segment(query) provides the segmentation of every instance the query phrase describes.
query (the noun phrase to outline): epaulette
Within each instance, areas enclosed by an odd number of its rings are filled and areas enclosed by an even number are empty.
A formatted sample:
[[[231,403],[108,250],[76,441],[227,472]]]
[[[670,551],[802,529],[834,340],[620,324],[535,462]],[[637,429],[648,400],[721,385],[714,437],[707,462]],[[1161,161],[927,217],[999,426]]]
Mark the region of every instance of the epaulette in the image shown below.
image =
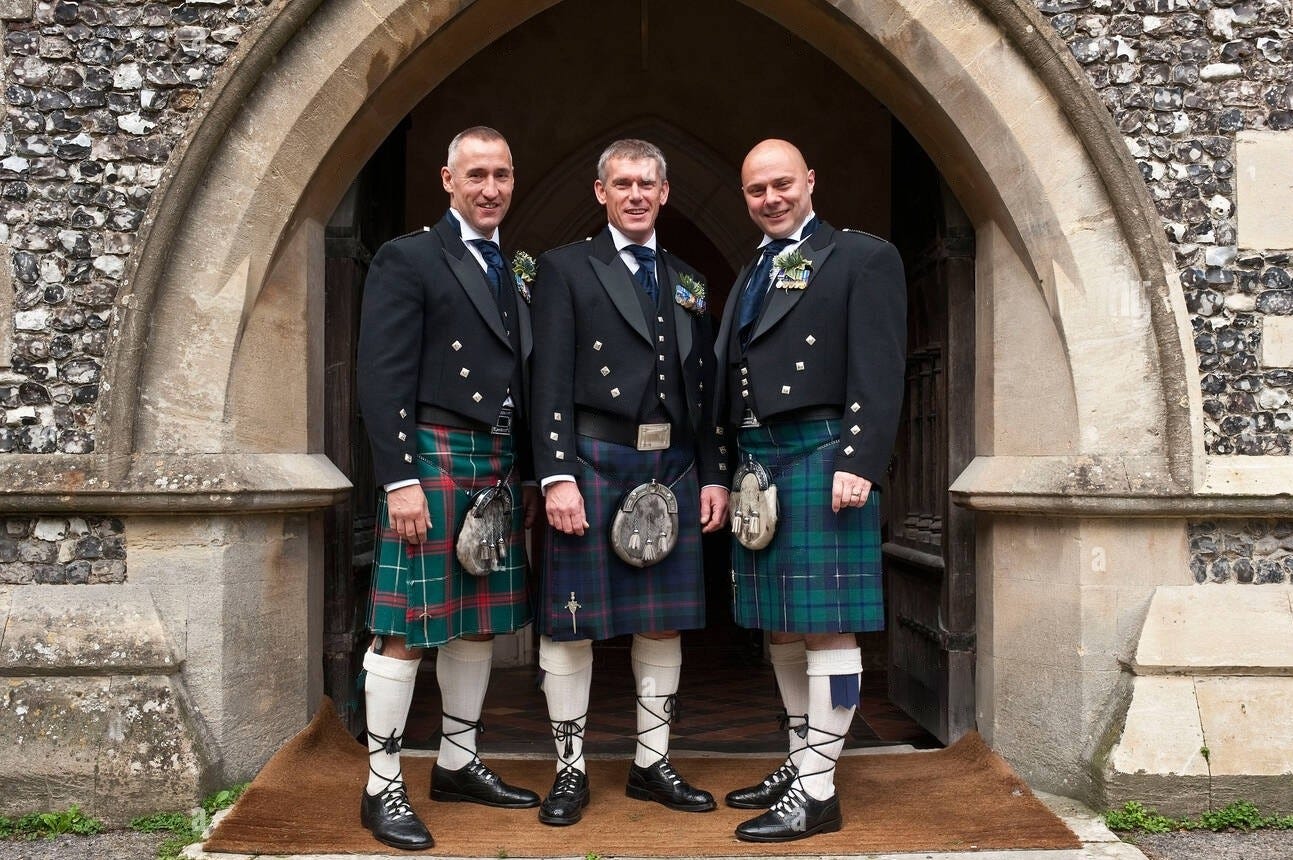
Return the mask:
[[[852,228],[842,228],[841,232],[864,235],[882,242],[889,242],[885,239],[869,232]]]
[[[432,230],[432,227],[428,226],[424,226],[421,228],[396,237],[389,241],[397,241],[421,235]]]

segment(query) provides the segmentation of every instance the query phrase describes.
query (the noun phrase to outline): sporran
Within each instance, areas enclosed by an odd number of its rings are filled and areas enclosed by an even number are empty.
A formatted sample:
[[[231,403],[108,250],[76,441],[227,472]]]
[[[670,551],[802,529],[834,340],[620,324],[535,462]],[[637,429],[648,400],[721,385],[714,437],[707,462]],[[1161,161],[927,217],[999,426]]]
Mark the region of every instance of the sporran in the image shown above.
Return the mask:
[[[465,518],[456,542],[456,552],[458,560],[467,572],[476,576],[486,576],[505,567],[513,504],[509,488],[502,480],[495,485],[479,490],[473,494],[471,506]]]
[[[611,526],[610,542],[616,555],[627,564],[641,568],[657,563],[667,557],[677,543],[679,524],[677,498],[670,488],[653,480],[636,487],[627,494],[615,513]]]
[[[758,550],[768,546],[776,532],[778,510],[776,485],[772,481],[765,466],[748,456],[735,472],[729,505],[732,532],[740,544],[750,550]]]

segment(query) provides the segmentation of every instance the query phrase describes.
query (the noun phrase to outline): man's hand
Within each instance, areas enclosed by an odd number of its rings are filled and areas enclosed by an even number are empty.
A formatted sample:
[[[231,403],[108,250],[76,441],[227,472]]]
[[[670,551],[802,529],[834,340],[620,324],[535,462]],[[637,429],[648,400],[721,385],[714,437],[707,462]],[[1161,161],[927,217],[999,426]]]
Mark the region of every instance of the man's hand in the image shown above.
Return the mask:
[[[848,507],[855,507],[860,508],[865,505],[872,485],[867,479],[849,472],[841,471],[834,471],[831,502],[833,512],[837,513],[842,509]]]
[[[552,527],[566,534],[582,536],[589,525],[586,519],[583,497],[574,481],[558,481],[549,485],[545,492],[545,504],[548,521]]]
[[[541,493],[539,487],[534,485],[523,485],[521,489],[523,514],[523,527],[530,530],[537,524],[541,503]]]
[[[729,501],[729,492],[727,488],[715,485],[702,487],[700,494],[700,521],[703,533],[710,533],[718,530],[726,524]]]
[[[409,485],[397,489],[387,494],[388,511],[391,528],[406,542],[412,544],[425,542],[428,531],[432,525],[425,496],[420,485]]]

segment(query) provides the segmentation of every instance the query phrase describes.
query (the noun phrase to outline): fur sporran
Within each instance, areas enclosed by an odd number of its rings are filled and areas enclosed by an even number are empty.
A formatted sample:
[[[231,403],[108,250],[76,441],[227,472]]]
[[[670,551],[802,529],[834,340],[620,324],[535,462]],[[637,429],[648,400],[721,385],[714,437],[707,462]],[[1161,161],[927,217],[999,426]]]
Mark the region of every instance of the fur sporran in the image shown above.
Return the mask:
[[[617,556],[626,563],[635,567],[646,567],[664,560],[676,545],[679,527],[677,497],[668,487],[653,480],[638,486],[628,493],[616,512],[611,525],[611,544]]]
[[[478,576],[486,576],[495,571],[502,570],[506,563],[508,539],[511,529],[512,512],[513,506],[509,488],[501,481],[495,485],[478,491],[473,496],[472,505],[466,516],[456,542],[457,559],[468,573]]]
[[[771,542],[776,530],[778,509],[777,504],[777,489],[765,467],[748,456],[746,461],[735,471],[729,505],[732,532],[741,545],[752,550],[762,549]]]

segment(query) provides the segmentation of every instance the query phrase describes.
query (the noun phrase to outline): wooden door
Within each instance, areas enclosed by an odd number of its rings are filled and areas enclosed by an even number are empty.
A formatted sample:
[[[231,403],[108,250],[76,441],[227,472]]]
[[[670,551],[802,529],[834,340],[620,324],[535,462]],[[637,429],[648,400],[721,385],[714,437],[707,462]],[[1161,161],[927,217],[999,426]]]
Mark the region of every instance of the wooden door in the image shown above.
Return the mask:
[[[895,240],[903,254],[908,276],[909,321],[906,396],[885,505],[887,533],[884,545],[889,645],[888,685],[891,700],[942,741],[949,744],[974,727],[975,595],[975,537],[973,513],[950,504],[948,486],[973,457],[974,311],[974,255],[972,226],[924,153],[895,154],[895,183],[904,181],[914,193],[896,196]],[[895,135],[895,147],[917,145],[904,135]]]
[[[330,508],[324,516],[325,577],[324,594],[324,692],[332,699],[344,723],[356,734],[363,729],[363,711],[355,685],[367,643],[363,630],[373,550],[377,492],[373,476],[371,452],[358,407],[355,368],[362,290],[373,252],[384,241],[403,232],[404,136],[407,125],[401,125],[367,164],[346,195],[327,226],[325,246],[324,452],[354,485],[349,499]]]

